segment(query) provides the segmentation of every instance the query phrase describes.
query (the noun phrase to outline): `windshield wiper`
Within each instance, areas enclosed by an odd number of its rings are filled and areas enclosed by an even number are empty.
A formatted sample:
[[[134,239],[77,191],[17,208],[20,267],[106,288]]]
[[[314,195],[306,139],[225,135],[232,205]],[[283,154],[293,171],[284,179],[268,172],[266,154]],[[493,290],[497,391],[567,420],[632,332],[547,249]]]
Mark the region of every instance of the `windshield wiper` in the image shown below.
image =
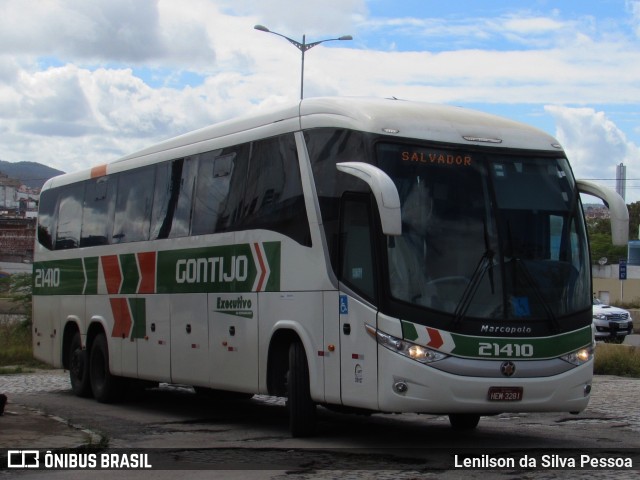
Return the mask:
[[[484,233],[485,251],[482,256],[471,277],[469,283],[465,289],[456,307],[454,314],[455,316],[453,324],[454,331],[466,313],[480,285],[482,279],[487,271],[489,272],[489,278],[491,289],[491,294],[495,293],[493,270],[493,261],[495,253],[490,247],[486,220],[483,221],[484,229]]]

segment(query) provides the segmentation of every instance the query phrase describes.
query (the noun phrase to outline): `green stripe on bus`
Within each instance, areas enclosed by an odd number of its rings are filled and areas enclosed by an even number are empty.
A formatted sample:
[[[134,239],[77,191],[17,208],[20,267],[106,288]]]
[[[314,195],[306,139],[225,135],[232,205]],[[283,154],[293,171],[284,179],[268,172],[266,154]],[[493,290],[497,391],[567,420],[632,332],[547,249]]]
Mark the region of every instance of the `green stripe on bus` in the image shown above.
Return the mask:
[[[157,267],[157,285],[156,289],[158,293],[198,293],[248,292],[253,290],[259,275],[267,276],[267,271],[261,271],[261,266],[256,264],[251,244],[234,245],[165,251],[158,252]],[[266,242],[261,244],[267,257],[263,260],[269,275],[261,290],[277,292],[280,288],[280,261],[281,253],[280,242]]]
[[[403,339],[452,355],[465,358],[488,359],[543,359],[556,358],[592,344],[592,330],[590,325],[574,331],[546,337],[492,337],[463,335],[435,329],[407,321],[402,321]],[[433,346],[433,340],[428,330],[439,332],[439,346]]]
[[[97,294],[98,266],[99,268],[99,257],[85,257],[84,260],[84,266],[86,279],[86,283],[85,288],[83,293],[87,295],[93,295]]]
[[[129,298],[128,301],[132,317],[133,324],[130,339],[140,338],[144,338],[146,334],[146,298]]]
[[[556,358],[590,345],[592,341],[592,330],[590,325],[575,331],[548,337],[524,338],[520,337],[514,338],[478,337],[455,334],[451,334],[456,347],[450,353],[459,357],[475,358],[500,359],[541,359]]]
[[[121,294],[136,294],[140,278],[135,254],[121,254],[119,257],[123,279],[120,291]]]
[[[83,294],[85,283],[85,276],[83,262],[81,258],[60,260],[33,263],[33,294],[38,295],[47,295],[64,294],[68,295]]]

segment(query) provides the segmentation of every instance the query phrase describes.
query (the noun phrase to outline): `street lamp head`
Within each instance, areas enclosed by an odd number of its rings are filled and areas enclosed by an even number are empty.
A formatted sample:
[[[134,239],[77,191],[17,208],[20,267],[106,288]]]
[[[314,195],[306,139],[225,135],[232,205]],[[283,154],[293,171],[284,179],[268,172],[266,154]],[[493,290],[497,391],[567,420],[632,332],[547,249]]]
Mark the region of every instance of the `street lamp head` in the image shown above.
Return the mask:
[[[253,26],[255,30],[273,34],[284,38],[296,47],[301,53],[301,58],[302,62],[301,67],[301,76],[300,99],[303,100],[304,84],[304,59],[306,51],[322,43],[337,40],[351,40],[354,38],[350,35],[345,35],[338,38],[331,38],[309,43],[306,43],[306,38],[304,34],[301,43],[277,32],[272,31],[262,25],[258,24]]]

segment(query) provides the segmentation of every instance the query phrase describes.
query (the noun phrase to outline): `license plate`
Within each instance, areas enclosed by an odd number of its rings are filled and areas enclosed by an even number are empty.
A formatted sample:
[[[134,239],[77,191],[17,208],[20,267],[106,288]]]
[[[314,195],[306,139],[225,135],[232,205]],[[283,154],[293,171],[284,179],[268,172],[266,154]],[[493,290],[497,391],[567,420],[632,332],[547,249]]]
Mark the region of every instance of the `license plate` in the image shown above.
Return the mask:
[[[518,401],[522,400],[523,392],[523,387],[499,387],[495,386],[489,388],[488,395],[488,401],[507,402]]]

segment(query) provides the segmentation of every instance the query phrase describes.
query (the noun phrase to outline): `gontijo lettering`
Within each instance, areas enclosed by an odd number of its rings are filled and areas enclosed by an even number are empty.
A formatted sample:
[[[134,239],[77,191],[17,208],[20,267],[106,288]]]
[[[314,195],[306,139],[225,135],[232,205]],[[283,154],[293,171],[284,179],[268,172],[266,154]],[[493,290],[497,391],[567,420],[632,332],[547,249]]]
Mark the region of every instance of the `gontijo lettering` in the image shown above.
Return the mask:
[[[200,258],[181,259],[176,262],[176,268],[175,279],[178,284],[189,283],[223,282],[246,281],[248,274],[248,259],[246,255],[232,256],[228,259],[225,269],[225,256]]]

